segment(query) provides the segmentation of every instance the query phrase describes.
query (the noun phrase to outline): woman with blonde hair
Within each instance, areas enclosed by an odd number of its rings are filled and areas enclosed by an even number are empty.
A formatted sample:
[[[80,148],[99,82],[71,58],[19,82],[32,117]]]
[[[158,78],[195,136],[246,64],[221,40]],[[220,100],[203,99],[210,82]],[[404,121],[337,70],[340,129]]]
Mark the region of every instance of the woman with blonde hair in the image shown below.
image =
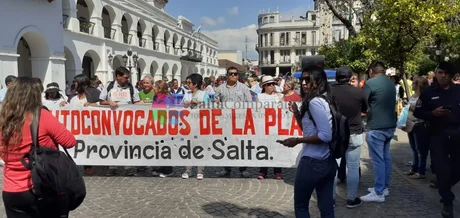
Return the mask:
[[[290,79],[292,80],[288,80],[284,85],[284,89],[283,91],[284,97],[283,95],[282,101],[291,102],[299,102],[302,100],[301,97],[294,91],[297,89],[298,83],[295,79]]]
[[[32,140],[30,125],[33,119],[35,119],[34,114],[40,111],[38,137],[38,145],[57,149],[58,145],[68,148],[75,146],[76,142],[75,137],[66,128],[63,124],[48,111],[42,108],[42,97],[43,87],[39,79],[28,77],[19,77],[7,93],[0,112],[0,156],[5,162],[4,170],[3,199],[7,216],[11,218],[17,217],[52,218],[62,217],[62,211],[57,202],[48,203],[44,204],[39,202],[37,197],[33,192],[33,188],[31,171],[26,168],[21,162],[21,158],[30,151]]]

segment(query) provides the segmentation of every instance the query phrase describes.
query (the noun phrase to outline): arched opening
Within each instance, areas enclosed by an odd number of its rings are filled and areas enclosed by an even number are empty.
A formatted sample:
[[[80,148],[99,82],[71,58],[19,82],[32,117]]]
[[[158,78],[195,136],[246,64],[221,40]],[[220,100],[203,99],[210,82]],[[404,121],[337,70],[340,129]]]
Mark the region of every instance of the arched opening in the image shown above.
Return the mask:
[[[178,52],[179,49],[177,44],[178,42],[178,35],[175,33],[174,32],[173,39],[173,44],[174,54],[176,55],[180,54]]]
[[[78,0],[77,3],[77,17],[79,21],[80,27],[80,32],[91,34],[93,34],[93,31],[94,23],[90,22],[90,20],[94,6],[92,2],[88,0]]]
[[[207,69],[206,75],[209,76],[211,76],[211,73],[209,69]]]
[[[202,68],[200,69],[200,73],[202,76],[206,76],[205,73],[205,72],[204,68]]]
[[[47,74],[49,64],[49,60],[50,54],[48,45],[44,38],[39,34],[35,32],[26,32],[17,42],[17,53],[19,56],[17,61],[18,71],[18,76],[25,76],[38,77],[44,81]]]
[[[159,72],[159,66],[157,62],[155,61],[154,60],[151,64],[150,69],[150,75],[154,77],[154,81],[157,81],[162,79],[161,76],[161,72]]]
[[[164,35],[164,39],[165,51],[166,53],[170,53],[170,46],[168,44],[170,36],[170,34],[168,30],[165,30]]]
[[[182,66],[181,70],[181,74],[180,79],[181,79],[180,83],[182,83],[182,81],[185,81],[187,76],[188,76],[188,68],[186,66]]]
[[[145,73],[144,70],[145,72],[146,63],[144,59],[140,58],[141,59],[138,59],[137,67],[137,71],[139,76],[138,78],[140,78],[139,81],[142,79],[142,75],[146,74]]]
[[[116,55],[113,60],[112,65],[112,69],[115,70],[119,67],[124,66],[123,58],[122,55]]]
[[[174,63],[172,70],[172,79],[173,79],[177,78],[177,74],[176,76],[178,70],[178,66],[175,64]]]
[[[193,73],[198,73],[199,71],[198,67],[196,65],[193,71]]]
[[[143,20],[139,20],[137,24],[137,36],[139,41],[139,45],[140,47],[144,47],[146,43],[146,39],[143,37],[144,31],[146,27],[146,25],[144,21]]]
[[[187,49],[190,50],[192,49],[192,41],[189,39],[187,43]]]
[[[193,51],[196,52],[197,50],[197,42],[194,42],[193,45]]]
[[[65,67],[66,85],[68,81],[69,82],[73,81],[73,79],[76,75],[76,68],[74,56],[70,50],[66,47],[64,47],[65,56],[66,60],[65,63]]]
[[[169,69],[169,65],[166,63],[164,63],[162,69],[162,78],[168,75]]]
[[[195,73],[193,66],[190,66],[187,73],[187,76],[191,74]]]
[[[153,49],[158,51],[159,49],[159,43],[156,41],[159,33],[159,29],[156,25],[152,27],[152,37],[153,45]]]
[[[102,11],[102,25],[104,29],[104,37],[108,39],[114,39],[115,33],[116,33],[116,29],[112,28],[112,25],[115,18],[115,13],[113,9],[109,6],[104,6],[103,10]]]
[[[199,53],[200,51],[200,54],[202,54],[204,50],[204,46],[202,44],[200,47]]]
[[[91,50],[86,52],[83,58],[82,64],[83,74],[84,74],[90,78],[91,78],[96,75],[95,74],[99,65],[100,59],[98,55],[95,51]]]
[[[132,21],[131,17],[127,14],[123,15],[121,24],[122,26],[123,42],[123,43],[127,44],[131,44],[132,34],[129,33],[131,27]]]

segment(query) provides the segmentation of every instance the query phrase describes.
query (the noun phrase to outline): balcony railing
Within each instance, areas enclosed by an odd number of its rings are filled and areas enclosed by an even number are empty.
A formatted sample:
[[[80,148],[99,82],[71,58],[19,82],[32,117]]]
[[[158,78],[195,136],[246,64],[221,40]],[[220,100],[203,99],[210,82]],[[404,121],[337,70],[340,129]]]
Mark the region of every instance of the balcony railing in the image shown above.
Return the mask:
[[[281,59],[280,60],[280,64],[289,64],[290,63],[290,59],[288,58],[283,58]]]
[[[153,48],[154,50],[158,51],[159,49],[159,43],[154,41]]]
[[[63,28],[67,29],[68,27],[69,20],[69,16],[65,14],[63,14]]]
[[[139,46],[141,47],[145,47],[146,43],[146,39],[143,38],[139,38]]]
[[[93,33],[93,28],[95,24],[95,23],[88,21],[80,19],[79,18],[80,26],[80,32],[91,34]]]
[[[165,45],[165,51],[166,53],[170,53],[170,46],[169,45]]]
[[[104,27],[104,37],[108,39],[114,39],[115,37],[116,29],[108,27]]]
[[[174,50],[174,54],[177,55],[179,55],[180,48],[175,48]]]
[[[188,61],[193,62],[202,62],[203,58],[203,57],[199,52],[191,50],[188,50],[187,54],[182,56],[182,57],[179,59]]]
[[[123,42],[126,44],[131,44],[132,36],[134,35],[130,34],[123,34]]]

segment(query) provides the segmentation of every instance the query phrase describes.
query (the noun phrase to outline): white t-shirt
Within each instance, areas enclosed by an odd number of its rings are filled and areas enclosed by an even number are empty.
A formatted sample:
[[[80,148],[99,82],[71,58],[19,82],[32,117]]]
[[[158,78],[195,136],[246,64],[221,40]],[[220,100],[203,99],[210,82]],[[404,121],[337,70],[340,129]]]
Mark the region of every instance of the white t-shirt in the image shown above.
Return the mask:
[[[85,103],[87,102],[87,98],[86,97],[81,99],[77,96],[74,96],[70,101],[70,103],[69,104],[74,107],[79,108],[83,108]]]
[[[200,90],[199,89],[195,95],[192,94],[192,91],[187,91],[183,99],[183,103],[189,101],[196,100],[201,102],[206,103],[209,101],[209,97],[207,93],[203,91]]]
[[[43,106],[47,107],[50,110],[56,110],[60,108],[60,103],[64,101],[67,102],[67,100],[64,96],[58,99],[47,99],[43,98],[42,101]]]
[[[257,96],[258,101],[263,103],[265,102],[276,103],[280,102],[283,97],[283,95],[278,93],[274,93],[270,95],[269,95],[266,93],[262,93]]]

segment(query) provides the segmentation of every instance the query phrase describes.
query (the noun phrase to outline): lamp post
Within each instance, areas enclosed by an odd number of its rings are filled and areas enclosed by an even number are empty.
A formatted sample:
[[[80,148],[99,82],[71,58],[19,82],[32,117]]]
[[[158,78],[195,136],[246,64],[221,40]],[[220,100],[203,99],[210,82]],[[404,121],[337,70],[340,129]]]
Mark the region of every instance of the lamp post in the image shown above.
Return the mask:
[[[132,69],[133,67],[137,67],[138,59],[138,57],[135,53],[133,56],[133,53],[131,49],[126,52],[128,53],[123,56],[123,60],[126,68],[127,67],[129,69],[130,73],[130,78],[132,74]],[[139,82],[140,80],[140,72],[138,72],[138,76],[137,78]],[[132,83],[132,80],[131,81]]]

